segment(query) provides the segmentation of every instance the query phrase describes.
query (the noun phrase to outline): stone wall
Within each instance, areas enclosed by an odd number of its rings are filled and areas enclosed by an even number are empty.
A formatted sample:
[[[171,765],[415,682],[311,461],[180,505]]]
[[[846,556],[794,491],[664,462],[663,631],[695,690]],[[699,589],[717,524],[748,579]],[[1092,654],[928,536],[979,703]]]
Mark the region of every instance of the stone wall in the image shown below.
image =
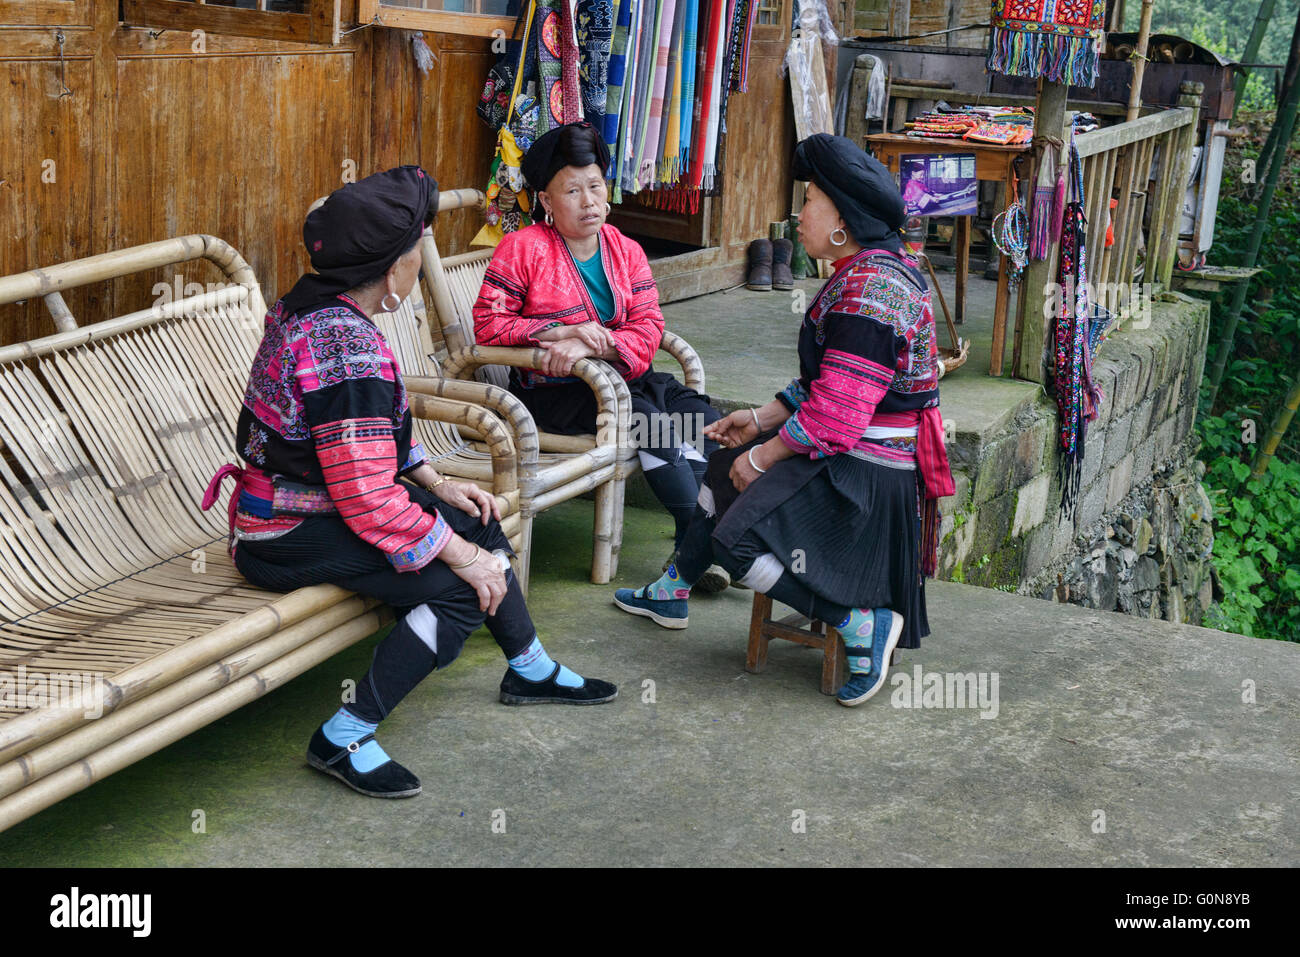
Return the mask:
[[[990,435],[957,434],[950,447],[958,494],[944,501],[939,574],[944,579],[1025,592],[1096,607],[1171,618],[1199,621],[1207,574],[1209,511],[1197,474],[1179,470],[1193,458],[1192,432],[1209,327],[1209,303],[1168,292],[1151,305],[1149,324],[1116,332],[1103,344],[1093,372],[1105,395],[1098,420],[1089,427],[1076,506],[1071,515],[1061,509],[1056,406],[1045,394],[1019,408],[1005,427]],[[1191,560],[1189,534],[1202,541]],[[959,421],[960,410],[944,407],[945,416]],[[1146,543],[1141,552],[1135,547],[1139,534]]]

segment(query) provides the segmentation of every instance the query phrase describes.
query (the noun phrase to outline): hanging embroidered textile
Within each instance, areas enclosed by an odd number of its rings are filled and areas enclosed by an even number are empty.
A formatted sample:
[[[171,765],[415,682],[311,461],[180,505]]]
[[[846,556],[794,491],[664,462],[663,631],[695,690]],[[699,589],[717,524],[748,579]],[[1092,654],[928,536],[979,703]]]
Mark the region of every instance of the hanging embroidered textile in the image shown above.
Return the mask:
[[[580,52],[578,73],[584,118],[603,134],[607,101],[612,35],[615,24],[615,0],[577,0],[576,16],[577,47]]]
[[[1027,77],[1043,77],[1051,81],[1090,88],[1096,84],[1105,25],[1106,0],[992,0],[990,42],[987,64],[989,70],[1007,75]]]
[[[529,98],[520,95],[528,54],[528,42],[533,18],[530,7],[506,116],[498,132],[497,146],[486,191],[486,223],[470,242],[473,246],[496,246],[505,234],[532,224],[529,200],[520,166],[523,153],[532,143],[532,136],[541,112]],[[515,130],[521,131],[518,139]]]
[[[1059,436],[1061,456],[1059,467],[1063,511],[1072,517],[1077,503],[1088,423],[1096,419],[1103,396],[1092,380],[1092,361],[1109,317],[1104,310],[1093,307],[1089,300],[1085,218],[1083,210],[1082,164],[1072,137],[1069,149],[1070,200],[1065,209],[1060,243],[1059,284],[1061,300],[1054,319],[1054,380],[1059,418]]]

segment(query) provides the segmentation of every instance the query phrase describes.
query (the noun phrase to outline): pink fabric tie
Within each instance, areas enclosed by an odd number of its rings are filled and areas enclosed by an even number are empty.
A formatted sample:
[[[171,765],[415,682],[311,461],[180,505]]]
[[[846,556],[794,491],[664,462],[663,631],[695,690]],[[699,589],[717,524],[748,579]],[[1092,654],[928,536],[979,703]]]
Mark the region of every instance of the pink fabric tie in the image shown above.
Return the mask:
[[[202,510],[207,511],[216,503],[224,479],[230,476],[235,477],[235,485],[230,497],[228,511],[229,545],[232,556],[234,551],[234,531],[239,499],[244,487],[246,470],[236,465],[227,463],[218,469],[210,481],[202,499],[201,506]]]

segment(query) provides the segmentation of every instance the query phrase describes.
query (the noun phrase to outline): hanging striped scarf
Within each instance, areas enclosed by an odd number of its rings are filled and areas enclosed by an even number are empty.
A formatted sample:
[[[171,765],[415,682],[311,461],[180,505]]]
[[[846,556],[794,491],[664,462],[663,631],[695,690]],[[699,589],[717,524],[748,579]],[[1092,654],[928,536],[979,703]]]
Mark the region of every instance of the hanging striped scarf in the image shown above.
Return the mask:
[[[639,165],[638,178],[639,187],[643,188],[653,182],[656,162],[659,156],[661,140],[660,135],[665,113],[665,92],[668,80],[668,59],[670,54],[673,19],[676,7],[676,0],[660,0],[660,9],[656,24],[656,44],[655,71],[652,85],[651,104],[643,156]]]
[[[637,173],[644,145],[644,140],[650,112],[650,99],[655,63],[658,16],[661,11],[661,0],[643,0],[639,25],[635,73],[633,120],[624,144],[625,162],[621,177],[621,188],[631,192],[638,192]]]
[[[611,42],[607,71],[607,85],[601,127],[602,137],[612,157],[616,157],[616,149],[622,112],[623,88],[627,62],[630,18],[634,0],[620,0]],[[611,164],[611,178],[616,180],[616,166]]]
[[[701,15],[699,0],[687,0],[687,10],[683,33],[682,66],[683,73],[682,86],[682,103],[680,167],[684,175],[690,160],[690,145],[693,126],[695,95],[696,62],[698,49],[698,22]]]

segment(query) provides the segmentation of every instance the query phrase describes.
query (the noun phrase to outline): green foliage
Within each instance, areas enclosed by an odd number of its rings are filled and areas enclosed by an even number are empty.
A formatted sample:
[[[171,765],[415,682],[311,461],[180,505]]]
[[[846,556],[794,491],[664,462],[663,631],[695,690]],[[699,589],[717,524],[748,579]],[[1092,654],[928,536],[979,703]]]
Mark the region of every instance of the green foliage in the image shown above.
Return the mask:
[[[1300,464],[1274,459],[1266,475],[1259,479],[1249,479],[1250,465],[1228,450],[1240,448],[1240,419],[1213,415],[1198,423],[1205,443],[1201,454],[1217,449],[1220,454],[1208,459],[1205,481],[1215,507],[1215,538],[1213,560],[1226,596],[1203,624],[1255,637],[1300,641],[1300,603],[1295,599],[1300,590]]]

